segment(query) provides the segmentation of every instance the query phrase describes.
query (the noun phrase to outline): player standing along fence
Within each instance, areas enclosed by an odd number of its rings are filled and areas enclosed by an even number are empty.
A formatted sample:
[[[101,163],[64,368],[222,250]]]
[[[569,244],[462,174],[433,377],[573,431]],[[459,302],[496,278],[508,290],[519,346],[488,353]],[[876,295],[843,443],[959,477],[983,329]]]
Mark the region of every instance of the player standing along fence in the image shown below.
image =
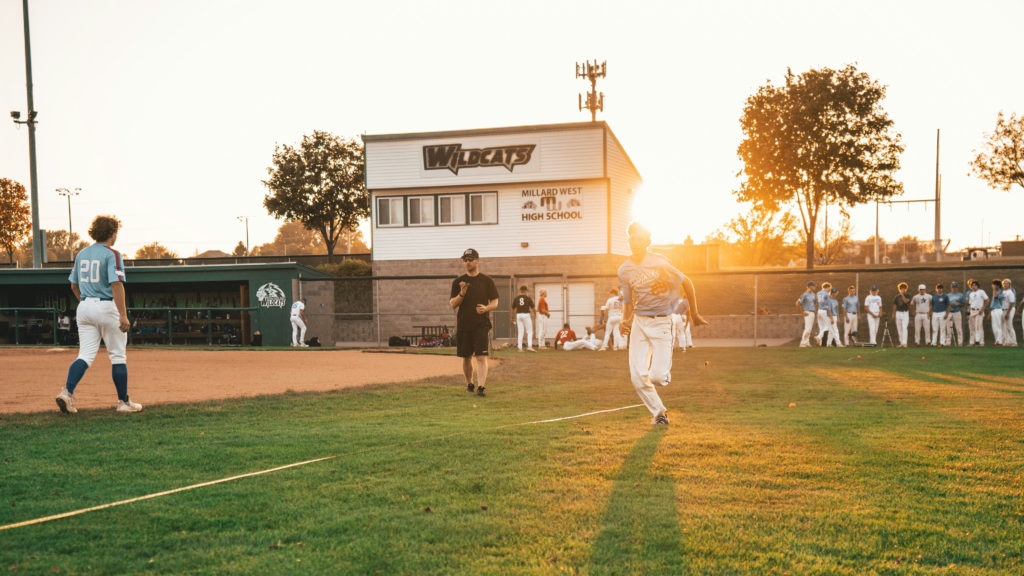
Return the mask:
[[[897,284],[903,280],[914,287],[924,283],[932,294],[937,283],[945,284],[947,292],[952,281],[957,281],[963,291],[969,278],[977,278],[985,288],[993,278],[1010,278],[1016,286],[1024,286],[1024,263],[966,264],[956,262],[944,265],[862,268],[836,268],[729,271],[691,274],[703,314],[712,324],[692,331],[697,345],[723,343],[755,346],[798,341],[803,327],[802,316],[793,304],[811,279],[820,287],[826,281],[837,287],[839,299],[847,295],[847,287],[853,285],[860,304],[857,329],[860,341],[867,340],[867,320],[862,308],[871,285],[877,285],[883,302],[882,325],[879,329],[879,340],[886,319],[890,318]],[[315,304],[306,309],[311,322],[308,334],[318,335],[326,345],[387,345],[392,337],[418,345],[433,343],[439,333],[454,334],[455,314],[447,305],[453,275],[420,276],[358,277],[302,280],[301,291]],[[494,328],[491,336],[499,343],[509,343],[516,338],[514,322],[510,321],[509,305],[517,286],[527,284],[534,299],[540,288],[546,289],[552,313],[550,327],[568,323],[580,334],[584,326],[596,325],[609,288],[617,286],[617,278],[607,275],[578,276],[550,275],[492,276],[499,290],[499,308],[492,313]],[[842,335],[844,319],[841,313],[839,322]],[[550,340],[557,328],[547,334]]]

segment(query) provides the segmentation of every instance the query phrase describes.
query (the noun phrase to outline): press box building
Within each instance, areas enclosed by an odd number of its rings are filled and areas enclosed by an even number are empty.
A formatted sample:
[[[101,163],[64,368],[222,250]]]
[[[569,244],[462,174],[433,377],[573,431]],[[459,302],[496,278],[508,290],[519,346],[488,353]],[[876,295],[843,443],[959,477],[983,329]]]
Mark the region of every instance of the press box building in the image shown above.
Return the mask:
[[[373,275],[379,278],[376,298],[383,336],[415,332],[415,324],[455,324],[454,314],[446,308],[452,279],[464,271],[458,258],[467,247],[480,252],[483,272],[497,279],[501,302],[494,316],[496,338],[512,337],[508,319],[509,301],[519,285],[528,285],[535,300],[540,289],[547,289],[552,315],[549,339],[567,321],[578,331],[592,322],[615,282],[616,271],[629,251],[625,230],[631,218],[632,197],[642,181],[638,171],[608,125],[604,121],[421,133],[364,135],[367,186],[371,199]]]

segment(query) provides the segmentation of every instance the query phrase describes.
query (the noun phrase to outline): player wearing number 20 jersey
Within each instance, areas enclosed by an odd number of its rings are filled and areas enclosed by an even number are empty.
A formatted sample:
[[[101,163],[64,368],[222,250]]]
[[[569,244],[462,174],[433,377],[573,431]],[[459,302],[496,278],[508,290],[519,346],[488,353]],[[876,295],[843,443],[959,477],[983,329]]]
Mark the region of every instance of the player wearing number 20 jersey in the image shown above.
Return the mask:
[[[136,412],[142,409],[141,405],[130,400],[128,395],[126,358],[127,330],[131,327],[127,315],[123,283],[126,279],[122,255],[112,247],[116,240],[120,222],[115,218],[100,215],[94,221],[88,233],[97,243],[84,249],[77,255],[69,279],[73,291],[80,301],[76,311],[80,340],[79,355],[69,368],[66,384],[56,399],[61,412],[73,413],[77,412],[73,395],[76,387],[96,356],[101,342],[105,343],[112,367],[112,376],[118,396],[117,412]]]

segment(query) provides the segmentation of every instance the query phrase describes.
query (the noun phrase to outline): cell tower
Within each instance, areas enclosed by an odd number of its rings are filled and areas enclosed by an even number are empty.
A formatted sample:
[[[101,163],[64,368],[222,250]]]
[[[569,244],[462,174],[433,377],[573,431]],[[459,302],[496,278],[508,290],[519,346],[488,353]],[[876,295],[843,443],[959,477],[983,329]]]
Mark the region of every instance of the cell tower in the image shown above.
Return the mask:
[[[596,92],[596,83],[597,79],[606,77],[607,66],[606,61],[599,64],[596,61],[592,62],[576,63],[576,77],[588,79],[591,85],[591,89],[586,96],[586,102],[584,102],[582,93],[578,95],[579,106],[579,110],[587,109],[591,112],[592,122],[596,120],[596,112],[599,110],[603,111],[604,98],[604,94]]]

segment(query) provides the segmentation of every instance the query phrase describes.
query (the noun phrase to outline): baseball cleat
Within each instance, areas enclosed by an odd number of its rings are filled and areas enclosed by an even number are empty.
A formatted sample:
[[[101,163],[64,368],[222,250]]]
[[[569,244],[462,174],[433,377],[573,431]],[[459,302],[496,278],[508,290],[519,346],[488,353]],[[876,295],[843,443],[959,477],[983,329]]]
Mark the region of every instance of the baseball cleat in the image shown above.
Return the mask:
[[[470,383],[468,384],[467,385],[467,392],[472,393],[475,391],[475,387],[474,384]]]
[[[486,396],[485,395],[484,386],[480,386],[476,388],[476,395],[482,397]]]
[[[117,412],[126,413],[137,412],[142,410],[143,408],[141,404],[134,402],[133,403],[130,399],[126,402],[122,401],[118,401]]]
[[[61,390],[60,394],[56,398],[56,402],[61,412],[74,414],[77,413],[77,409],[74,404],[74,399],[73,395],[68,393],[66,388]]]
[[[656,416],[653,421],[653,425],[663,425],[667,426],[669,424],[669,420],[667,416],[667,411],[661,413]]]

